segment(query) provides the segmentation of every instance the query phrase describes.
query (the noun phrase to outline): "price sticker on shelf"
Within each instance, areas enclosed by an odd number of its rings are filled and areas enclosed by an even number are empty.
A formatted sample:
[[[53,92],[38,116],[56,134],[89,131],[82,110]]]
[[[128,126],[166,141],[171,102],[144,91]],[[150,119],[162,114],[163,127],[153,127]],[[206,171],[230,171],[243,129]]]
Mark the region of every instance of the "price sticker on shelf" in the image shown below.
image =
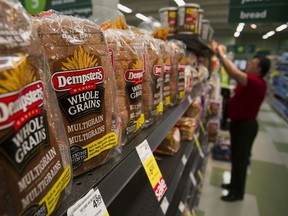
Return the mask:
[[[136,149],[146,173],[156,196],[157,200],[160,201],[167,189],[167,186],[162,176],[162,174],[154,157],[150,147],[146,139],[141,144],[136,147]]]
[[[187,159],[186,155],[183,155],[181,160],[183,165],[185,166],[187,162]]]
[[[200,157],[204,158],[204,154],[201,148],[199,140],[197,135],[195,134],[194,133],[194,138],[196,146],[199,152]]]
[[[181,200],[178,207],[178,208],[181,213],[183,213],[185,209],[185,206],[183,202]]]
[[[189,176],[192,183],[195,188],[197,186],[197,182],[195,177],[193,173],[191,171],[189,175]]]
[[[197,172],[197,173],[200,180],[203,181],[204,178],[202,173],[199,169]]]
[[[162,211],[164,215],[165,215],[167,211],[169,206],[169,202],[166,196],[164,196],[164,197],[161,204],[160,205]]]
[[[72,214],[74,216],[109,216],[109,214],[103,200],[99,190],[97,189],[92,193],[90,194],[80,206],[76,209],[74,211]]]
[[[189,94],[188,99],[189,104],[192,104],[193,98],[192,100],[192,95],[190,95]]]
[[[203,133],[207,132],[206,131],[202,122],[201,120],[200,123],[200,127]]]

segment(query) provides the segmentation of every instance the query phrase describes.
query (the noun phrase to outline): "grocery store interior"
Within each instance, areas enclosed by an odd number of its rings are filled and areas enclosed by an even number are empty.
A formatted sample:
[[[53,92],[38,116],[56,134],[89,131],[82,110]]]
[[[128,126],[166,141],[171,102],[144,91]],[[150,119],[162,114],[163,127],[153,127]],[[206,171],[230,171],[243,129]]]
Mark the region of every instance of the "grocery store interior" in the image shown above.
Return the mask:
[[[288,0],[263,1],[259,0],[55,0],[48,1],[0,0],[0,10],[4,11],[0,18],[0,53],[0,89],[0,179],[7,188],[0,191],[0,199],[4,200],[0,207],[0,215],[114,216],[288,216],[288,47]],[[216,49],[220,43],[227,48],[227,57],[244,73],[250,60],[255,56],[266,56],[272,64],[266,77],[267,93],[257,116],[259,129],[251,151],[243,200],[225,202],[220,198],[229,192],[221,187],[222,183],[230,183],[231,167],[231,147],[229,129],[230,120],[226,109],[227,101],[238,83],[227,75]],[[26,59],[34,76],[28,73],[26,82],[17,89],[10,87],[22,84],[17,78],[24,63],[27,71]],[[34,102],[39,95],[44,95],[40,102]],[[18,153],[20,144],[24,153]],[[38,139],[39,145],[31,142]],[[52,12],[42,13],[52,8]]]

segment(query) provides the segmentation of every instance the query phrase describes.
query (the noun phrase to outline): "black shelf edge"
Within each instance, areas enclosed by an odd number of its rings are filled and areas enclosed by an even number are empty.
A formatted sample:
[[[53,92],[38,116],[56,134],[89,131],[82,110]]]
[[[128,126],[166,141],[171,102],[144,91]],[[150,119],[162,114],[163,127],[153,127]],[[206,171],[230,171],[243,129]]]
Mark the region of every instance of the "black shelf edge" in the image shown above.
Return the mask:
[[[142,130],[135,138],[125,145],[123,146],[121,154],[102,165],[94,169],[89,172],[74,178],[72,184],[72,190],[70,194],[56,211],[54,215],[67,215],[67,209],[74,204],[85,195],[93,188],[98,188],[102,196],[104,202],[107,207],[109,206],[121,191],[135,175],[142,165],[136,150],[135,147],[142,143],[146,139],[148,142],[152,151],[154,151],[166,136],[169,130],[175,125],[178,120],[184,113],[190,105],[195,97],[201,94],[203,84],[199,84],[194,86],[191,94],[186,96],[184,100],[177,105],[168,109],[151,126]]]
[[[188,50],[190,50],[194,52],[196,52],[197,55],[204,56],[212,56],[214,53],[212,49],[209,46],[198,34],[175,34],[177,35],[167,37],[169,40],[174,39],[180,40],[184,42],[187,46]]]

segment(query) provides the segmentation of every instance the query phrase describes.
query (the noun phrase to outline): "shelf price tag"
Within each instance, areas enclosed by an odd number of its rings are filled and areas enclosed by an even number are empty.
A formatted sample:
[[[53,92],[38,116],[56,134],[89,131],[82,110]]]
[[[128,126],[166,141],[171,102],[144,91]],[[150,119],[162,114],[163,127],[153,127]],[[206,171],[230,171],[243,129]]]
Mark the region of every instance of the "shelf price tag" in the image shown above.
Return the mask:
[[[192,104],[193,98],[192,100],[192,95],[190,95],[189,94],[188,99],[189,104]]]
[[[189,176],[194,187],[198,186],[197,185],[197,181],[193,173],[191,171]]]
[[[154,157],[150,147],[146,139],[141,144],[136,147],[137,152],[140,159],[145,170],[151,185],[158,201],[160,201],[167,189],[167,186],[162,176],[162,174]]]
[[[207,132],[206,131],[202,122],[201,120],[200,123],[200,127],[203,133]]]
[[[201,181],[203,181],[204,178],[202,172],[199,170],[198,169],[197,173],[200,180]]]
[[[204,158],[204,154],[201,148],[198,137],[195,133],[194,135],[194,138],[196,146],[199,152],[200,157]]]
[[[181,160],[184,166],[185,166],[187,162],[187,158],[186,155],[183,155]]]
[[[162,211],[164,215],[165,215],[168,209],[169,205],[169,204],[168,200],[166,196],[164,196],[164,197],[161,204],[160,205]]]
[[[99,190],[97,188],[95,191],[91,193],[77,209],[76,208],[72,214],[72,216],[109,216],[109,214],[103,200]]]
[[[178,207],[178,208],[181,213],[183,213],[185,209],[185,206],[183,202],[181,200]]]

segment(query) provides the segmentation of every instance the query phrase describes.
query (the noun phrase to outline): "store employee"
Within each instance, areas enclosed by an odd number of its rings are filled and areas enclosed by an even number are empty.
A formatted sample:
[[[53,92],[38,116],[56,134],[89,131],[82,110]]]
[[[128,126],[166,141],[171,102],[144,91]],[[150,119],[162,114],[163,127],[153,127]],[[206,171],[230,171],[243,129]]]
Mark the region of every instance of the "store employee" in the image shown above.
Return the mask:
[[[264,79],[263,78],[268,72],[270,68],[270,60],[264,57],[254,57],[248,64],[245,73],[238,69],[226,55],[226,47],[222,45],[218,45],[217,52],[224,67],[229,76],[237,81],[237,85],[234,91],[231,95],[227,103],[227,112],[228,116],[231,120],[229,128],[231,140],[231,179],[230,184],[221,184],[222,187],[229,190],[228,195],[220,197],[222,200],[232,202],[238,200],[242,200],[244,195],[247,167],[249,163],[249,158],[253,143],[258,131],[258,125],[256,118],[260,107],[265,97],[267,87]]]

